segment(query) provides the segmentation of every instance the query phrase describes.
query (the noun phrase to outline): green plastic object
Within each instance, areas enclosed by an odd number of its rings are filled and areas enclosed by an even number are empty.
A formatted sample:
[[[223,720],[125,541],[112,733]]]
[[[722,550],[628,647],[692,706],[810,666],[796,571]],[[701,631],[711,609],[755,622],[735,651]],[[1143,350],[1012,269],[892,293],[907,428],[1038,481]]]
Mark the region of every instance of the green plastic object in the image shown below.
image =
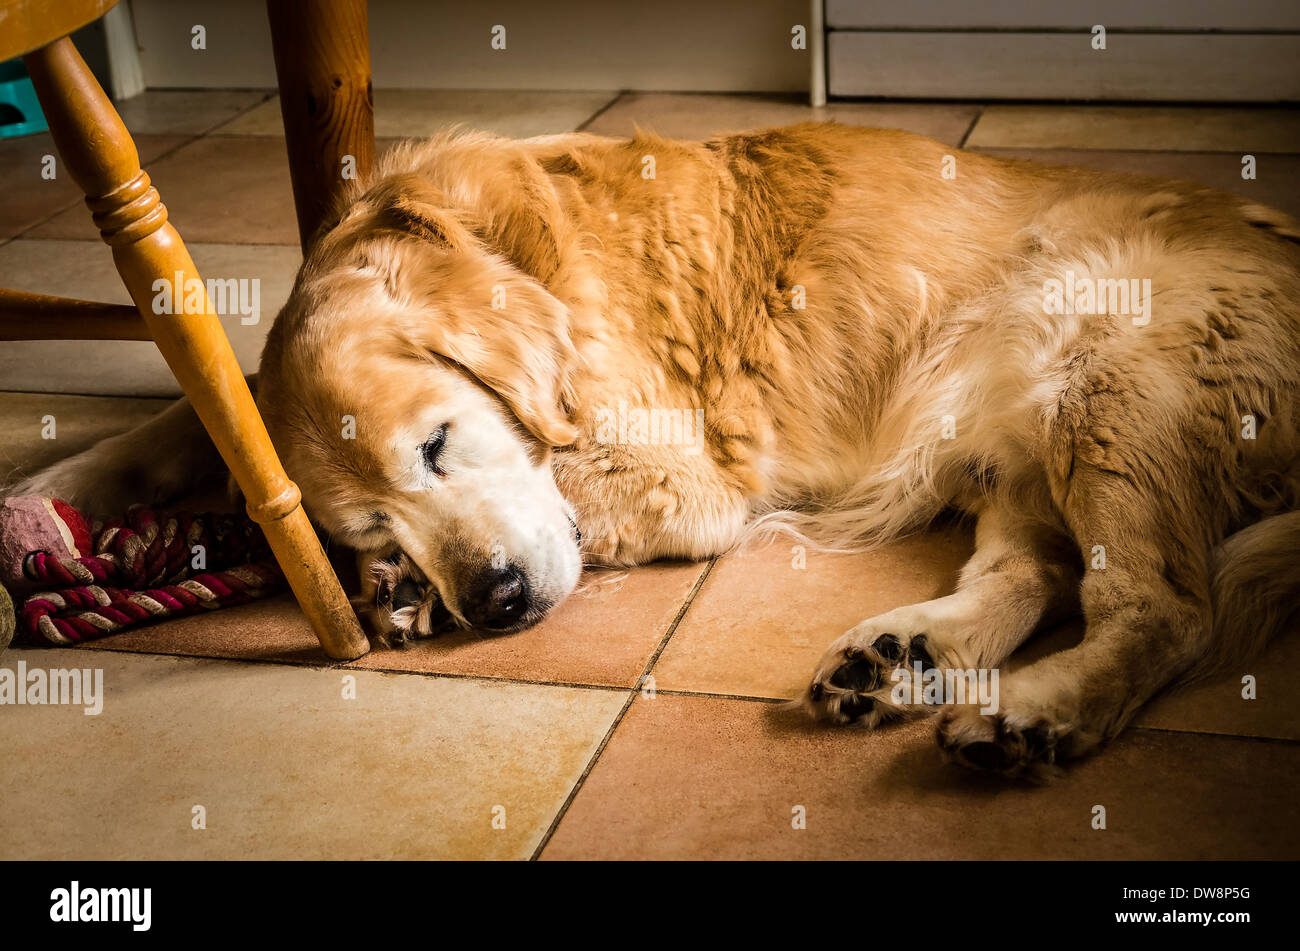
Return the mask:
[[[44,131],[48,128],[33,86],[20,59],[14,59],[0,64],[0,137],[8,137],[26,135]]]

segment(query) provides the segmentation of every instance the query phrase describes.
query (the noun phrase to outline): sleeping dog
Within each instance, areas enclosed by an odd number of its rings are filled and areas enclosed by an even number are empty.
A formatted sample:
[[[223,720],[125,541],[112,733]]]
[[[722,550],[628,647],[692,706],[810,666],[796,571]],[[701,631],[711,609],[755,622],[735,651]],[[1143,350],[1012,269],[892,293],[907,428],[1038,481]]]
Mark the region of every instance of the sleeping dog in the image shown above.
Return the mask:
[[[1300,225],[1281,213],[1198,185],[994,159],[900,132],[812,124],[695,142],[571,134],[520,141],[458,133],[394,149],[319,235],[267,340],[257,399],[277,449],[317,525],[362,555],[366,610],[379,633],[403,639],[458,625],[508,633],[534,624],[575,588],[583,564],[627,566],[661,558],[703,559],[729,550],[757,525],[788,524],[827,545],[869,547],[923,527],[949,509],[975,520],[976,549],[953,594],[863,621],[828,648],[801,702],[820,718],[869,726],[939,711],[938,743],[961,764],[1032,776],[1102,745],[1165,685],[1244,659],[1287,621],[1300,595]],[[192,415],[181,403],[152,422],[57,465],[19,487],[106,509],[180,488],[212,456]],[[1048,618],[1082,611],[1084,641],[1003,679],[997,713],[904,697],[892,689],[901,670],[995,669]],[[152,486],[131,480],[152,445],[192,447],[149,469]]]

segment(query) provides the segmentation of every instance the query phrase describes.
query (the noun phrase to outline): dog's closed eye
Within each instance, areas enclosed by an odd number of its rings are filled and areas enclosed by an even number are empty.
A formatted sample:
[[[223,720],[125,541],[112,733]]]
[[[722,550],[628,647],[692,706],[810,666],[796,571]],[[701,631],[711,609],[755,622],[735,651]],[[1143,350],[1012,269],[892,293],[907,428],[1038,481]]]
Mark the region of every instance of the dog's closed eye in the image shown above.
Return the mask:
[[[421,445],[420,450],[424,464],[429,471],[440,477],[445,476],[445,472],[440,466],[439,461],[445,445],[449,425],[444,423]]]

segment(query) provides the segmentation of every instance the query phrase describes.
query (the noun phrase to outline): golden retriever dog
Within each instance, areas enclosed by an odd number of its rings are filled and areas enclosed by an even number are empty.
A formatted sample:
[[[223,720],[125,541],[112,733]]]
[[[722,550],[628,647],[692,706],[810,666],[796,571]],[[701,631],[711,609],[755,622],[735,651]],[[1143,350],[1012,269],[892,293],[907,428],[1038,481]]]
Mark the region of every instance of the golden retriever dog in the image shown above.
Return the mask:
[[[976,549],[953,594],[863,621],[828,648],[801,702],[824,720],[867,726],[938,711],[938,744],[958,763],[1012,775],[1036,776],[1104,744],[1161,688],[1212,668],[1238,664],[1292,616],[1300,589],[1300,224],[1269,208],[1197,185],[995,159],[901,132],[810,124],[693,142],[570,134],[519,141],[459,132],[393,150],[320,234],[267,341],[257,399],[280,455],[318,526],[364,557],[367,612],[378,631],[397,638],[436,634],[446,623],[508,633],[534,624],[576,587],[583,564],[628,566],[662,558],[703,559],[729,550],[758,527],[786,524],[825,544],[866,548],[919,529],[949,510],[974,519]],[[110,507],[176,491],[212,454],[184,405],[32,478],[23,488]],[[1087,624],[1083,641],[1002,679],[996,710],[896,692],[905,675],[995,669],[1044,622],[1079,611]],[[140,482],[139,458],[156,445],[190,447]]]

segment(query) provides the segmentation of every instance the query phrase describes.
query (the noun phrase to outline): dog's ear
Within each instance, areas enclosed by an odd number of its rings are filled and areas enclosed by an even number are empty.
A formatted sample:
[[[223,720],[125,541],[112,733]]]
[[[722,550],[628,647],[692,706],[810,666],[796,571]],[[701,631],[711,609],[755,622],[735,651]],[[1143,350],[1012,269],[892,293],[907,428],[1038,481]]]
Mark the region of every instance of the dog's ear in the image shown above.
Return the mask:
[[[522,165],[512,170],[512,175],[480,182],[476,211],[450,210],[448,197],[428,179],[416,172],[391,176],[371,191],[371,200],[380,205],[380,223],[453,251],[465,251],[478,244],[505,258],[525,274],[543,283],[551,279],[559,267],[558,243],[550,222],[561,214],[553,195],[548,195],[528,173],[537,174],[537,169]]]
[[[452,208],[443,192],[418,173],[391,176],[368,194],[379,225],[421,240],[400,242],[385,261],[389,286],[409,308],[404,310],[402,325],[410,343],[456,363],[498,394],[531,433],[551,447],[571,444],[579,433],[570,418],[572,364],[577,359],[569,334],[569,311],[534,277],[523,270],[487,236],[487,228],[469,212]]]
[[[530,432],[551,447],[570,445],[578,433],[570,418],[572,399],[570,377],[576,354],[569,335],[569,310],[537,281],[480,237],[474,222],[463,213],[438,206],[440,191],[417,176],[395,176],[379,212],[381,223],[423,240],[402,243],[387,261],[390,286],[410,308],[403,313],[402,326],[411,344],[457,363],[500,396]]]
[[[570,380],[576,354],[569,336],[569,310],[535,281],[499,260],[489,273],[474,278],[464,261],[456,274],[445,274],[437,289],[436,309],[416,332],[423,347],[458,364],[499,395],[526,428],[549,447],[569,446],[579,434],[571,419],[572,395]]]
[[[457,212],[450,210],[448,200],[445,194],[423,176],[416,173],[404,173],[387,177],[367,193],[366,200],[378,211],[378,224],[421,239],[436,247],[451,251],[464,252],[474,244],[475,239],[471,229]]]

